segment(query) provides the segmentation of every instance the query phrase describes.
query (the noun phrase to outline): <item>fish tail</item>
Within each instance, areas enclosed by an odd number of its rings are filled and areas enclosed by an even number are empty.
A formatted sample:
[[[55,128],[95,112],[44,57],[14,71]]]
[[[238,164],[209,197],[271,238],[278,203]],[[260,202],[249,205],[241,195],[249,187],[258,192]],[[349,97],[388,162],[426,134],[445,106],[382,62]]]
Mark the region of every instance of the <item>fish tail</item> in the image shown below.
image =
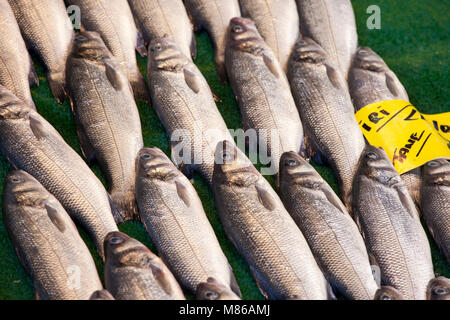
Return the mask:
[[[143,101],[147,103],[150,103],[150,97],[148,89],[144,79],[140,73],[136,73],[130,80],[131,85],[133,90],[134,96],[137,100],[139,100]]]
[[[133,192],[111,192],[111,198],[115,205],[120,215],[122,220],[121,222],[125,222],[131,220],[138,220],[139,218],[138,210],[136,201],[135,196]]]
[[[48,82],[53,95],[60,104],[62,104],[66,98],[65,81],[65,73],[63,72],[49,72],[47,76]]]

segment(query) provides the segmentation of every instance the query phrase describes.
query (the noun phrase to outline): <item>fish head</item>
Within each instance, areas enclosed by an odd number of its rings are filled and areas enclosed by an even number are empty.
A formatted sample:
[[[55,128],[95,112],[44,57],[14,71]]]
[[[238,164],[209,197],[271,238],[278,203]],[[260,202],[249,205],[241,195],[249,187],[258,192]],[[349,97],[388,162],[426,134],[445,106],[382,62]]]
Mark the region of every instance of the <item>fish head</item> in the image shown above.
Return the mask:
[[[236,17],[231,19],[229,25],[227,35],[228,33],[228,44],[231,48],[247,52],[251,52],[260,47],[264,42],[256,27],[254,22],[250,19],[246,18]]]
[[[134,239],[123,233],[118,231],[115,231],[108,233],[104,240],[104,247],[106,259],[106,263],[118,267],[127,266],[146,267],[148,260],[154,256],[152,252],[141,243],[138,240]]]
[[[183,66],[189,63],[188,59],[181,51],[178,47],[176,43],[171,36],[166,34],[162,37],[153,39],[149,45],[148,53],[149,59],[149,70],[157,70],[159,69],[169,71],[178,71],[182,70]]]
[[[430,280],[428,285],[427,288],[427,299],[430,300],[450,300],[450,279],[449,279],[445,277],[441,276]]]
[[[5,194],[11,202],[22,206],[39,207],[41,208],[45,206],[45,204],[49,197],[48,193],[40,183],[33,177],[29,174],[22,170],[15,170],[8,173],[5,182]]]
[[[115,300],[114,298],[109,291],[105,290],[98,290],[94,292],[93,292],[89,299],[90,300]]]
[[[199,300],[240,300],[240,298],[228,287],[216,280],[215,278],[209,277],[206,282],[201,283],[197,286],[196,293],[196,299]]]
[[[6,88],[0,85],[0,121],[5,120],[14,119],[14,120],[27,118],[29,113],[32,109],[24,102],[18,98],[10,91]]]
[[[85,31],[77,34],[74,39],[72,50],[72,55],[73,57],[85,59],[93,61],[97,61],[112,57],[112,55],[106,46],[103,40],[100,35],[96,32],[90,31]]]
[[[360,157],[359,164],[359,175],[362,175],[370,179],[375,180],[382,184],[390,187],[396,185],[403,184],[400,176],[391,162],[386,153],[382,148],[378,148],[370,145],[367,145]]]
[[[450,160],[445,158],[440,158],[429,161],[423,167],[423,175],[426,183],[434,185],[442,185],[450,187]]]
[[[382,287],[378,289],[375,294],[374,300],[404,300],[403,296],[402,295],[396,288],[389,286],[380,286]]]
[[[321,177],[309,163],[298,154],[295,152],[292,151],[283,153],[280,160],[280,180],[282,185],[298,185],[304,188],[315,190],[319,190],[323,183],[324,185],[324,181]]]
[[[373,72],[385,72],[389,70],[389,69],[381,57],[376,54],[373,50],[367,47],[360,47],[356,52],[353,59],[353,67]]]
[[[160,149],[155,147],[156,148],[144,148],[139,151],[137,158],[137,162],[136,167],[138,172],[138,176],[143,178],[154,179],[165,181],[171,180],[176,177],[180,174],[178,170],[168,157]]]
[[[297,63],[318,64],[322,64],[327,60],[327,55],[324,49],[317,43],[312,39],[307,37],[303,37],[296,42],[293,50],[291,56],[291,60]]]
[[[213,176],[213,181],[217,181],[217,183],[235,184],[242,186],[249,186],[255,184],[258,179],[259,179],[260,175],[253,165],[248,159],[237,147],[234,143],[225,140],[217,144],[215,155],[215,164]]]

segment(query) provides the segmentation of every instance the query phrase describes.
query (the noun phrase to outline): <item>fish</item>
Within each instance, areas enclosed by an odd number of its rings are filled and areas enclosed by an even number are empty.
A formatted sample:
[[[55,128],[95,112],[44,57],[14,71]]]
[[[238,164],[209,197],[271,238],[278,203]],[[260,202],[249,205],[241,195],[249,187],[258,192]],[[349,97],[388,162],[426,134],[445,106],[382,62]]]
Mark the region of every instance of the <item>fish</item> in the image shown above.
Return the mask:
[[[197,31],[205,30],[208,34],[214,46],[214,55],[217,73],[219,78],[222,82],[226,82],[227,80],[225,61],[226,35],[230,20],[234,17],[238,17],[241,15],[238,0],[185,0],[184,3],[196,30]]]
[[[220,282],[215,279],[210,277],[206,282],[202,282],[197,286],[196,295],[196,300],[241,300],[234,292],[230,290],[230,288],[224,285]]]
[[[260,34],[269,47],[272,49],[274,55],[279,62],[283,70],[286,71],[289,58],[295,43],[300,36],[299,18],[297,10],[297,6],[295,0],[285,0],[281,1],[273,0],[239,0],[242,16],[251,19],[255,24]]]
[[[436,278],[431,280],[430,281],[427,288],[427,300],[450,300],[450,279],[447,278],[442,276],[440,276]]]
[[[223,252],[205,213],[200,199],[190,181],[180,172],[166,155],[159,148],[143,148],[136,159],[136,186],[137,198],[141,220],[155,245],[159,254],[183,287],[194,293],[200,283],[206,282],[208,278],[213,278],[218,282],[241,295],[239,288],[230,266]]]
[[[305,142],[308,155],[319,164],[329,164],[336,175],[340,186],[341,196],[348,209],[351,210],[351,193],[353,178],[360,155],[365,146],[365,140],[354,115],[354,109],[344,79],[325,51],[312,39],[305,37],[297,42],[289,62],[288,75],[294,99],[298,108],[305,132]]]
[[[283,152],[291,151],[300,152],[303,144],[303,127],[286,77],[273,52],[259,34],[253,22],[246,18],[233,18],[229,25],[226,53],[226,66],[230,83],[238,102],[242,116],[243,128],[247,133],[249,129],[256,131],[258,136],[260,157],[265,158],[267,154],[268,159],[262,159],[263,164],[270,164],[270,174],[278,173],[280,157]],[[261,153],[263,149],[267,149],[267,153]],[[252,140],[248,146],[252,148]]]
[[[135,49],[139,46],[138,39],[138,33],[131,10],[126,0],[66,0],[67,4],[78,6],[80,9],[81,25],[85,31],[95,31],[99,33],[108,48],[121,66],[123,71],[130,82],[136,99],[146,102],[150,101],[148,90],[144,79],[138,68]]]
[[[115,300],[113,296],[108,292],[110,291],[104,290],[96,290],[91,296],[89,300]]]
[[[196,43],[190,20],[183,4],[182,0],[128,0],[129,4],[142,32],[145,43],[150,44],[153,39],[161,38],[167,35],[171,36],[182,53],[190,60],[196,56]]]
[[[97,32],[82,32],[77,34],[72,51],[67,63],[67,89],[77,126],[77,130],[80,143],[84,156],[90,161],[97,160],[106,176],[110,190],[111,197],[120,213],[123,221],[131,220],[138,217],[135,195],[135,163],[136,155],[143,146],[143,139],[139,114],[128,79],[122,70],[118,61],[107,48]]]
[[[402,295],[398,290],[393,287],[389,286],[381,286],[381,288],[377,290],[376,294],[375,295],[374,300],[404,300],[403,296]]]
[[[63,103],[66,97],[65,90],[65,71],[66,61],[71,49],[72,43],[74,36],[74,31],[66,10],[63,0],[38,0],[34,1],[24,0],[9,0],[23,37],[29,48],[35,52],[46,67],[47,73],[47,80],[50,88],[53,95],[59,103]]]
[[[450,161],[444,158],[440,158],[427,162],[423,167],[423,178],[420,190],[422,212],[426,222],[428,229],[433,237],[441,252],[445,257],[450,266]]]
[[[14,249],[22,265],[33,281],[36,295],[41,300],[87,300],[94,291],[103,289],[98,275],[94,261],[87,247],[80,236],[76,227],[65,210],[55,197],[48,192],[38,181],[25,171],[18,170],[9,172],[6,178],[3,196],[3,221],[13,244]]]
[[[107,235],[104,242],[106,257],[104,272],[105,276],[105,285],[108,291],[118,300],[185,300],[184,296],[179,285],[169,270],[161,260],[140,242],[120,232],[112,232]]]
[[[398,290],[406,300],[424,300],[427,286],[430,279],[434,278],[434,274],[430,246],[413,201],[399,175],[392,164],[384,150],[368,145],[362,154],[359,163],[353,186],[353,212],[365,240],[367,249],[373,265],[377,265],[380,269],[381,285],[391,286]]]
[[[8,89],[12,92],[20,99],[27,103],[31,108],[36,109],[35,105],[32,98],[30,90],[30,85],[39,84],[39,80],[32,61],[27,50],[18,25],[13,12],[7,0],[0,0],[0,28],[2,31],[0,34],[0,84]]]
[[[72,218],[81,225],[95,243],[99,255],[103,258],[103,240],[107,233],[118,230],[113,215],[118,213],[101,182],[90,169],[84,161],[64,140],[54,127],[40,115],[26,104],[20,100],[4,87],[0,87],[0,146],[1,152],[14,168],[23,170],[35,177],[63,206]]]
[[[355,112],[359,111],[360,109],[373,103],[389,100],[400,100],[409,101],[408,95],[403,85],[395,74],[386,64],[382,58],[371,49],[367,47],[359,47],[354,55],[348,76],[349,89],[353,104],[355,108]],[[420,198],[421,171],[419,167],[408,172],[401,175],[401,176],[407,187],[410,194],[418,207],[420,206]]]
[[[336,70],[342,74],[346,79],[352,58],[358,47],[358,38],[354,12],[352,5],[350,0],[296,0],[300,24],[300,33],[305,37],[311,38],[321,46],[327,54],[332,65],[336,66]]]
[[[235,146],[227,141],[218,143],[217,147],[212,189],[216,208],[225,231],[229,239],[249,266],[253,276],[262,294],[268,299],[274,300],[287,299],[326,300],[330,295],[328,283],[318,266],[304,237],[284,207],[280,199],[267,180],[259,173],[248,159],[240,154]]]
[[[372,271],[364,241],[356,224],[352,219],[345,206],[331,188],[310,164],[299,155],[293,152],[287,152],[282,155],[280,163],[280,196],[286,208],[304,235],[313,254],[319,266],[332,287],[346,298],[354,300],[372,300],[378,288],[373,276]]]
[[[404,87],[396,75],[387,65],[382,58],[371,49],[367,47],[359,47],[354,56],[348,76],[349,88],[353,104],[355,108],[355,112],[366,106],[380,101],[391,100],[402,100],[409,101],[408,95]]]
[[[214,155],[216,146],[219,141],[226,140],[235,143],[215,103],[210,87],[199,70],[180,50],[170,35],[162,38],[154,39],[149,47],[149,57],[148,74],[152,74],[149,80],[149,86],[152,99],[152,105],[163,125],[171,141],[171,154],[172,160],[182,172],[190,178],[193,172],[197,172],[211,185],[214,166]]]

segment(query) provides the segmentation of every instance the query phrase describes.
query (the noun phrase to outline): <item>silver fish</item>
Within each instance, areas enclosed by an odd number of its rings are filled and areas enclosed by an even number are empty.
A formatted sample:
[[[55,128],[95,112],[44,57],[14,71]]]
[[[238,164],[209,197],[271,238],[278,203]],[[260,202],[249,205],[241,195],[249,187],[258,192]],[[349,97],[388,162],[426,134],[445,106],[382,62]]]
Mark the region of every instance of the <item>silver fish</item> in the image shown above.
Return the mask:
[[[30,88],[31,84],[39,85],[39,80],[35,72],[32,60],[28,53],[24,40],[22,38],[19,27],[17,23],[13,12],[7,0],[0,0],[0,31],[0,57],[0,84],[8,89],[12,92],[20,99],[27,103],[31,108],[36,109],[31,95]]]
[[[353,187],[353,212],[362,231],[369,254],[373,260],[373,263],[379,266],[381,274],[381,284],[391,286],[398,290],[406,300],[424,300],[428,283],[434,276],[430,247],[412,199],[408,193],[406,187],[388,157],[384,150],[368,145],[362,154]]]
[[[24,40],[38,55],[46,67],[47,71],[47,79],[51,90],[58,102],[62,103],[65,99],[65,69],[66,61],[70,51],[74,34],[73,28],[70,20],[67,14],[63,0],[37,0],[33,1],[25,0],[8,0],[13,10]]]
[[[34,283],[37,298],[47,300],[88,300],[94,291],[103,289],[92,256],[79,234],[75,225],[59,202],[32,176],[23,171],[11,171],[7,176],[3,198],[3,220],[13,243],[17,256]]]
[[[0,87],[0,143],[0,149],[4,155],[15,168],[24,170],[35,177],[44,187],[58,199],[73,219],[79,222],[93,240],[100,255],[103,256],[103,240],[107,233],[118,230],[112,213],[116,211],[108,194],[100,181],[94,174],[79,155],[67,144],[56,130],[45,119],[3,87]]]
[[[207,281],[199,284],[196,291],[196,299],[199,300],[241,300],[229,287],[224,285],[215,279],[213,278],[208,278]]]
[[[88,160],[96,159],[105,173],[110,187],[111,196],[124,221],[132,219],[138,216],[135,198],[135,159],[138,152],[143,146],[143,141],[139,114],[128,79],[122,70],[117,60],[108,50],[99,35],[95,32],[82,32],[76,35],[72,52],[68,59],[67,68],[67,87],[73,111],[78,127],[78,135],[83,152]]]

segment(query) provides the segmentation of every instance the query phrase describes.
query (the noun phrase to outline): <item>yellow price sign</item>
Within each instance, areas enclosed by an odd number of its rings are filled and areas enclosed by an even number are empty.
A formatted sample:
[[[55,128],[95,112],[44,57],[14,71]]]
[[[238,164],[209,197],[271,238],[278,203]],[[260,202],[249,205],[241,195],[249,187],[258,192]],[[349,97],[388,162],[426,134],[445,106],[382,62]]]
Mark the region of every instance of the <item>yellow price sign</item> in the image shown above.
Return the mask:
[[[441,114],[431,115],[423,115],[412,105],[408,102],[403,100],[389,100],[371,104],[361,109],[355,114],[357,121],[367,140],[370,144],[377,147],[381,147],[385,150],[400,175],[422,165],[427,162],[437,158],[450,158],[450,112]]]

